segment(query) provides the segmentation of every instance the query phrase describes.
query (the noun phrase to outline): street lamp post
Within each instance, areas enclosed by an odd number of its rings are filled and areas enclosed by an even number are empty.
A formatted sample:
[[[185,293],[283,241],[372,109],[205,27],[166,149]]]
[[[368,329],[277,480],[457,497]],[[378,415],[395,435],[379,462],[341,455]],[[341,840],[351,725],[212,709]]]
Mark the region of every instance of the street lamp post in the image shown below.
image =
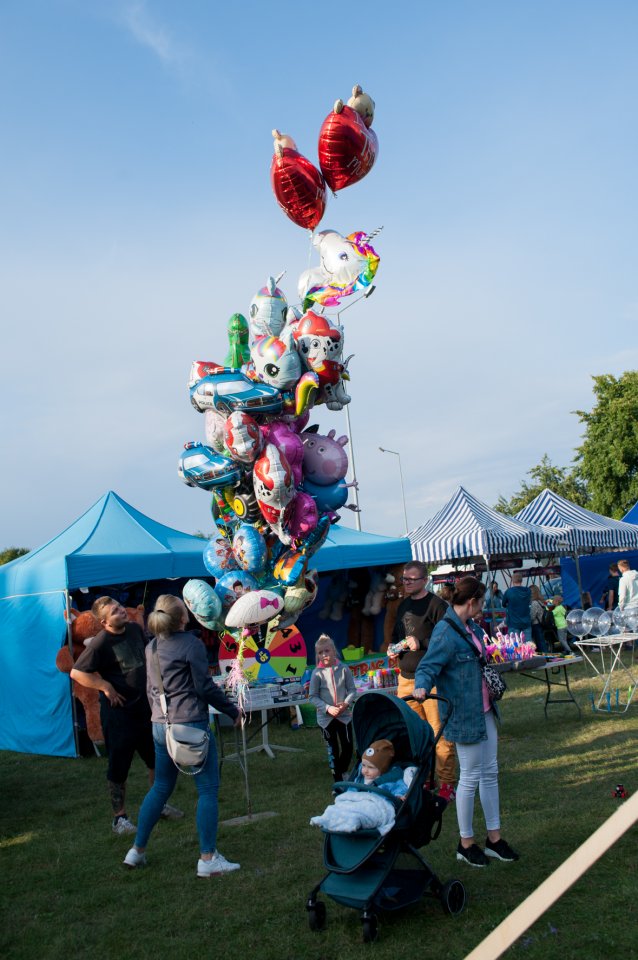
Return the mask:
[[[399,452],[381,447],[378,448],[382,452],[389,453],[397,456],[399,465],[400,480],[405,526],[405,534],[408,535],[409,531],[407,512],[405,494],[401,461],[401,457]]]

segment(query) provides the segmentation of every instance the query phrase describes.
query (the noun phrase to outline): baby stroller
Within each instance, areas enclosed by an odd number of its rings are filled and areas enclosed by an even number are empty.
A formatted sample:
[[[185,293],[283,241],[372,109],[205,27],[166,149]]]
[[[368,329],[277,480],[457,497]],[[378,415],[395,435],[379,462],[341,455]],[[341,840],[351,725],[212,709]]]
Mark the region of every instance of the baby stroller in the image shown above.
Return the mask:
[[[377,910],[394,910],[418,902],[425,894],[439,900],[445,912],[454,915],[461,913],[466,903],[466,890],[460,880],[440,881],[418,850],[439,836],[446,802],[426,789],[427,782],[433,779],[436,741],[431,728],[400,698],[378,691],[363,694],[356,702],[353,711],[353,727],[357,757],[374,741],[383,738],[390,740],[394,746],[396,763],[403,767],[416,766],[417,770],[403,800],[383,794],[397,808],[394,826],[383,836],[376,830],[359,830],[353,833],[338,833],[324,830],[324,864],[329,872],[309,894],[306,904],[310,929],[319,931],[326,926],[326,904],[317,898],[320,891],[338,903],[361,911],[363,941],[376,941],[378,931]],[[345,781],[334,786],[337,793],[353,788],[359,790],[376,790],[370,786]],[[446,703],[441,697],[431,697]]]

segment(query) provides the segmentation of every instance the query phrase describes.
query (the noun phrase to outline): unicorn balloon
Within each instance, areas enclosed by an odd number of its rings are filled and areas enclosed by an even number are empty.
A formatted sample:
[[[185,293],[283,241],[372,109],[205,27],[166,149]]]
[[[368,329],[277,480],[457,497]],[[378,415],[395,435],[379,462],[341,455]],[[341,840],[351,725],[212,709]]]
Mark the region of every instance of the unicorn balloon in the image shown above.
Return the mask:
[[[299,278],[298,293],[305,310],[314,303],[326,306],[337,306],[342,298],[360,290],[365,290],[372,282],[376,274],[380,259],[369,242],[371,237],[361,232],[356,232],[345,237],[333,230],[326,230],[315,234],[312,241],[320,256],[320,266],[303,272]]]

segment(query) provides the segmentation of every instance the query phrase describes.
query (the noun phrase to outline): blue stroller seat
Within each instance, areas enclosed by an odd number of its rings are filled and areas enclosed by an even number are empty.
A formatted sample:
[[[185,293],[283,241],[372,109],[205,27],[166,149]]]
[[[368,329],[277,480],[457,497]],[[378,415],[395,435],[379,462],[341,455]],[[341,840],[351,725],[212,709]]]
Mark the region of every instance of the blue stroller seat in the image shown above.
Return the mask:
[[[402,801],[373,787],[346,781],[334,785],[337,792],[353,789],[375,791],[395,805],[395,823],[387,834],[381,836],[378,830],[361,830],[351,833],[338,833],[324,830],[324,865],[329,872],[309,894],[306,904],[310,928],[318,931],[326,926],[326,904],[317,897],[320,891],[344,906],[360,910],[364,941],[375,941],[378,931],[377,910],[393,910],[417,902],[426,894],[440,900],[446,912],[455,915],[463,910],[466,900],[464,885],[456,879],[442,884],[418,850],[439,836],[446,801],[427,790],[427,783],[433,778],[436,742],[431,727],[402,700],[381,690],[364,694],[356,701],[353,711],[353,729],[358,759],[369,744],[381,738],[390,740],[394,746],[396,763],[403,767],[412,766],[418,769]]]

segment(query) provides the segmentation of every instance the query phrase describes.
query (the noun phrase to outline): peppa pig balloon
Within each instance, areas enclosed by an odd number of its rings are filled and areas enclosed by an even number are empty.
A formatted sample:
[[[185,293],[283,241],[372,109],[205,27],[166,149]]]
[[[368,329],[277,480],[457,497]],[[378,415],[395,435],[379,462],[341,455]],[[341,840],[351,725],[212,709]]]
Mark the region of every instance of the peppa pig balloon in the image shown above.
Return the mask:
[[[348,498],[348,489],[357,486],[356,482],[348,484],[343,479],[329,485],[314,483],[306,477],[303,482],[303,491],[314,499],[318,513],[322,514],[327,513],[331,514],[345,505]],[[358,513],[358,506],[348,504],[347,508]],[[302,495],[298,492],[297,497]]]
[[[319,434],[315,426],[301,435],[304,447],[303,464],[304,478],[318,485],[331,485],[345,477],[348,469],[348,458],[345,447],[348,442],[348,437],[344,435],[337,438],[335,429],[331,429],[327,435]]]
[[[302,470],[304,456],[304,446],[303,439],[286,422],[274,421],[261,426],[261,432],[267,442],[274,444],[285,457],[291,468],[295,485],[301,484]]]
[[[265,568],[268,556],[266,544],[262,536],[254,526],[242,522],[234,536],[232,547],[233,554],[239,566],[257,577]]]
[[[246,463],[251,463],[257,458],[263,447],[263,439],[258,424],[249,414],[241,411],[234,411],[224,422],[223,433],[226,446],[233,459]]]

